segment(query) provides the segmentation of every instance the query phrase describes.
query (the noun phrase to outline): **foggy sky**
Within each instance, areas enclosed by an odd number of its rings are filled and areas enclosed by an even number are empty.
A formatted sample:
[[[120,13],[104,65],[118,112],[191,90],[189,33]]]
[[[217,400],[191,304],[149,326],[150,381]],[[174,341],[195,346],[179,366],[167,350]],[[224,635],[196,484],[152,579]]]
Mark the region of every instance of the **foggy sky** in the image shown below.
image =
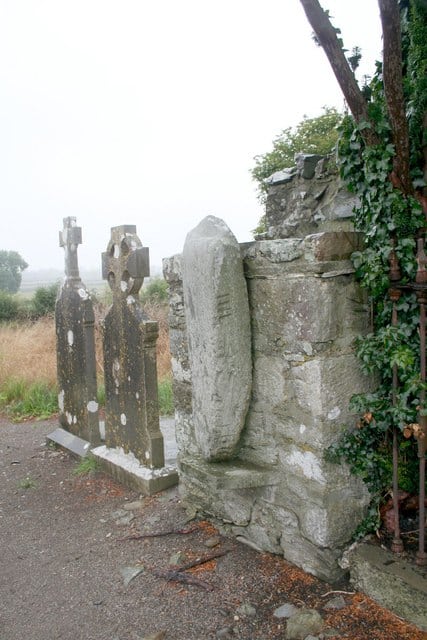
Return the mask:
[[[100,268],[100,255],[108,244],[110,226],[134,223],[144,245],[149,246],[152,265],[161,265],[161,258],[181,251],[186,234],[207,214],[223,217],[239,241],[247,241],[263,212],[256,198],[256,187],[250,176],[254,156],[268,151],[279,131],[300,121],[304,115],[319,116],[323,105],[343,107],[343,99],[323,52],[312,42],[311,31],[298,0],[218,0],[214,4],[196,0],[18,0],[0,1],[0,249],[17,250],[33,269],[63,267],[63,250],[59,248],[58,235],[64,216],[75,216],[83,231],[83,244],[79,249],[80,268]],[[322,3],[335,18],[335,26],[340,26],[346,47],[360,46],[365,57],[360,73],[372,73],[382,50],[376,0],[361,0],[357,3],[327,0]]]

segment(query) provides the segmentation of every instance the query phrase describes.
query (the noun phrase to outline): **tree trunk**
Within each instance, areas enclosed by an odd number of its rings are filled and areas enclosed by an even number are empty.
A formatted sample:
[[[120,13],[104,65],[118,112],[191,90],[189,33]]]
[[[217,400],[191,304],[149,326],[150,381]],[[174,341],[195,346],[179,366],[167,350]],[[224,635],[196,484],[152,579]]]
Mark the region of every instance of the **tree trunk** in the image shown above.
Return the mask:
[[[306,14],[307,18],[328,58],[330,64],[352,114],[357,124],[363,121],[370,122],[368,114],[366,101],[357,83],[353,72],[344,54],[341,44],[338,39],[337,34],[328,17],[317,0],[300,0]],[[378,144],[379,140],[375,131],[371,128],[365,128],[360,132],[368,145]]]
[[[378,0],[380,11],[383,35],[383,82],[387,108],[392,128],[393,140],[395,147],[394,169],[393,184],[401,189],[404,194],[409,195],[414,193],[409,170],[409,157],[410,153],[408,124],[406,117],[403,90],[402,61],[400,12],[397,0]]]

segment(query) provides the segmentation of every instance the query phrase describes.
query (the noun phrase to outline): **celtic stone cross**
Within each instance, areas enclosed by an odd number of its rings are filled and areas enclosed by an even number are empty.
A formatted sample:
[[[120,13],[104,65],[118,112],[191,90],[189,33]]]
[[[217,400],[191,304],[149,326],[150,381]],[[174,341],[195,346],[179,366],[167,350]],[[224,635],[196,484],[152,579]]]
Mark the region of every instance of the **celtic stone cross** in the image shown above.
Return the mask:
[[[111,229],[111,238],[106,251],[102,255],[102,270],[103,278],[107,280],[113,293],[113,298],[124,298],[130,295],[137,295],[143,283],[145,277],[149,277],[149,248],[143,247],[139,238],[136,234],[136,225],[125,225],[115,227]]]
[[[106,398],[106,445],[110,448],[123,448],[126,453],[132,453],[142,465],[153,469],[164,467],[164,454],[163,437],[160,430],[159,419],[156,356],[156,342],[158,334],[158,323],[148,319],[142,308],[138,295],[145,276],[149,276],[149,250],[141,244],[134,225],[112,227],[110,241],[102,257],[103,278],[107,280],[113,292],[113,303],[105,317],[103,325],[104,367]]]

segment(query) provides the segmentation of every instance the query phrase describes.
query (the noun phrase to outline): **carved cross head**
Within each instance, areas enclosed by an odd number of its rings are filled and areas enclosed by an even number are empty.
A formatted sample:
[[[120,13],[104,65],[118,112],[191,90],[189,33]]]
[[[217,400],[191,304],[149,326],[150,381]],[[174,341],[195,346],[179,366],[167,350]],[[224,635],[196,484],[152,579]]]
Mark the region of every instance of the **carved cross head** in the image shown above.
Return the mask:
[[[102,255],[102,278],[107,280],[112,291],[114,299],[125,298],[129,295],[137,295],[143,283],[145,277],[149,277],[149,249],[143,246],[137,234],[135,225],[124,225],[111,228],[111,238],[108,244],[107,249]]]
[[[63,219],[63,230],[59,232],[59,245],[65,249],[65,274],[67,279],[76,280],[80,279],[78,264],[77,251],[78,245],[82,243],[82,232],[81,227],[76,226],[76,217],[67,217]]]

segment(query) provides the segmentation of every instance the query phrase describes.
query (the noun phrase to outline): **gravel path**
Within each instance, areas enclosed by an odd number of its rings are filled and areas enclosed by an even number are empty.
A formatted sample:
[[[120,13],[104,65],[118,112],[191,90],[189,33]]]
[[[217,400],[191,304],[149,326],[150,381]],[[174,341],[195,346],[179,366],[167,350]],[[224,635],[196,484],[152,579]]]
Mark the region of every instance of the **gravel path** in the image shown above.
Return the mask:
[[[237,638],[241,640],[285,639],[286,619],[273,616],[274,609],[286,603],[316,608],[325,620],[323,632],[331,637],[358,640],[420,640],[426,636],[410,625],[402,623],[361,594],[343,595],[340,609],[323,609],[331,597],[324,595],[333,588],[300,571],[280,558],[258,553],[234,540],[224,538],[206,521],[188,522],[176,489],[146,498],[129,491],[101,474],[75,475],[77,462],[66,453],[45,446],[45,436],[56,427],[56,420],[15,424],[2,420],[0,424],[0,542],[0,640],[194,640],[224,638]],[[168,580],[158,573],[176,564],[181,565],[216,552],[225,554],[185,573],[196,584],[185,584]],[[131,540],[131,536],[177,530],[188,532]]]

